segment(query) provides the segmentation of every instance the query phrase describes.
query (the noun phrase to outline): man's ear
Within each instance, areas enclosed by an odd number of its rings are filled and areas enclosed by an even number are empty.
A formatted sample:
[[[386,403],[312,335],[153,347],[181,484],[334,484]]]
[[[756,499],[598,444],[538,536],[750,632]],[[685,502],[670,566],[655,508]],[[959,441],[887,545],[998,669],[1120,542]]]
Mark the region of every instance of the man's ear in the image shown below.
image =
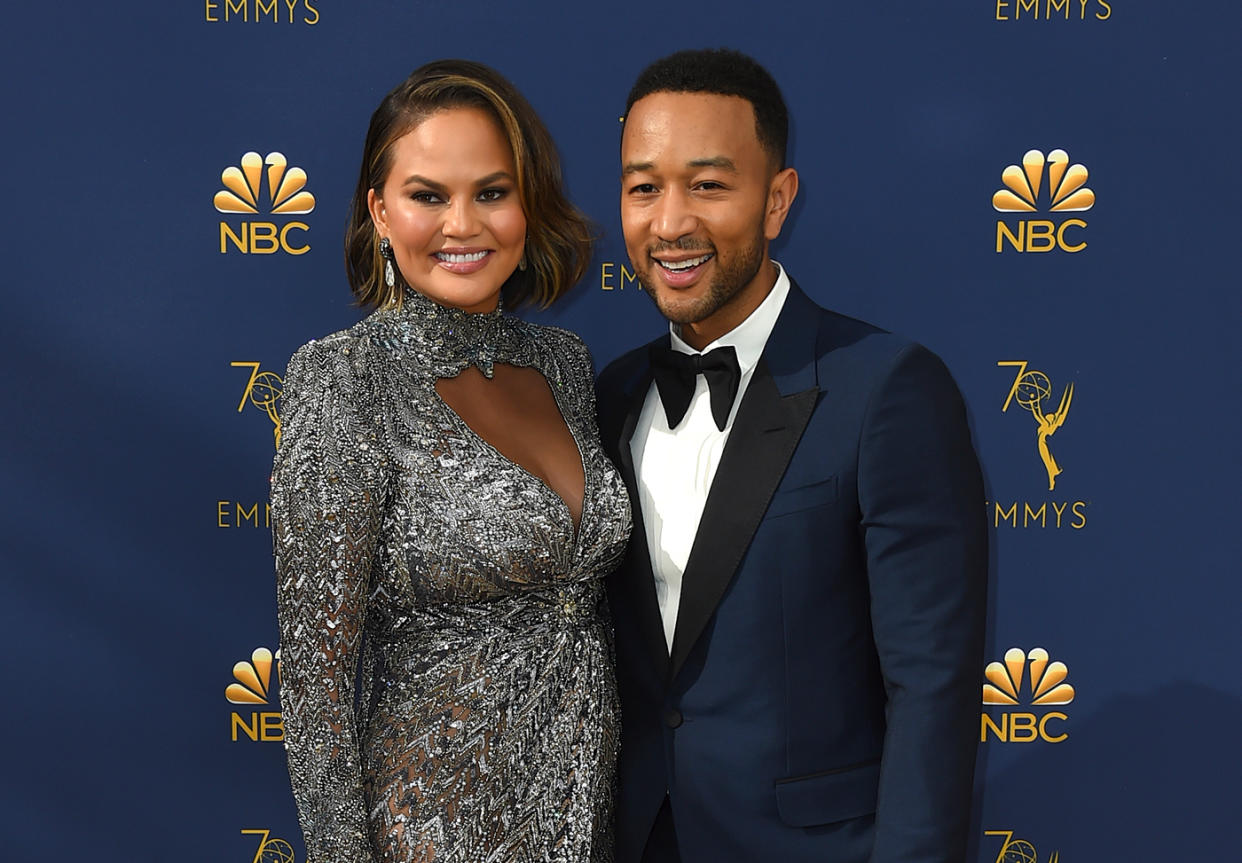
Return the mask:
[[[798,190],[798,177],[794,168],[786,168],[774,175],[769,184],[767,203],[764,220],[764,235],[770,242],[779,236]]]

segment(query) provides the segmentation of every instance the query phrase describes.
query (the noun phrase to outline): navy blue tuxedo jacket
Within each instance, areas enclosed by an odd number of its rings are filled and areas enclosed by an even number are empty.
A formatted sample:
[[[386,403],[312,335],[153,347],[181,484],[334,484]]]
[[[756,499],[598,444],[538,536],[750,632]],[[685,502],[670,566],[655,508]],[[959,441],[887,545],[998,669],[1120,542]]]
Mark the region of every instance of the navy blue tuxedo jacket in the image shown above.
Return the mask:
[[[636,863],[665,795],[669,798],[683,863],[766,861],[832,863],[961,863],[966,849],[977,738],[985,610],[986,550],[984,491],[960,393],[942,362],[924,348],[866,324],[821,309],[794,284],[736,414],[687,564],[671,656],[664,642],[629,443],[651,379],[646,345],[621,357],[602,373],[597,383],[602,438],[628,483],[636,525],[625,562],[609,579],[623,717],[617,810],[617,863]]]

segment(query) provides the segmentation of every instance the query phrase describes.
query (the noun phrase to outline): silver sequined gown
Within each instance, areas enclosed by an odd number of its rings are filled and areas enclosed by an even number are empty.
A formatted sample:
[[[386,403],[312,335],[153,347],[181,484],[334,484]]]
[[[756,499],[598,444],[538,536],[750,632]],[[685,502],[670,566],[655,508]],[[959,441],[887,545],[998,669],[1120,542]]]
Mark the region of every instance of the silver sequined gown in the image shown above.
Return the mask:
[[[273,473],[272,505],[282,657],[281,694],[290,772],[310,863],[609,861],[618,709],[602,579],[619,561],[631,526],[624,484],[598,444],[590,355],[576,335],[498,314],[470,315],[411,294],[402,309],[382,309],[348,330],[307,344],[293,356],[284,382],[282,438]],[[586,490],[577,536],[567,507],[555,492],[476,435],[436,394],[433,383],[472,364],[490,375],[492,361],[534,367],[543,372],[582,455]]]

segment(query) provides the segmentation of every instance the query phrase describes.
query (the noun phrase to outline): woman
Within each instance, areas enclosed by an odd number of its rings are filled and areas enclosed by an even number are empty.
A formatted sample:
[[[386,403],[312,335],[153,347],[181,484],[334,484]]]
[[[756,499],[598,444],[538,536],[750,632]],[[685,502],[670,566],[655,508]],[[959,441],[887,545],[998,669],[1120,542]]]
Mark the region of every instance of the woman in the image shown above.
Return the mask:
[[[610,861],[610,826],[618,713],[608,634],[601,612],[602,579],[619,561],[629,530],[629,506],[621,479],[601,452],[595,423],[591,357],[576,335],[502,315],[499,303],[551,302],[581,277],[590,255],[590,233],[582,216],[564,199],[552,140],[526,101],[497,72],[479,64],[448,59],[421,67],[387,96],[371,118],[346,241],[347,273],[356,298],[377,310],[352,328],[307,344],[292,357],[283,390],[283,437],[274,466],[272,498],[282,653],[282,700],[289,764],[310,862],[347,863],[378,861]]]

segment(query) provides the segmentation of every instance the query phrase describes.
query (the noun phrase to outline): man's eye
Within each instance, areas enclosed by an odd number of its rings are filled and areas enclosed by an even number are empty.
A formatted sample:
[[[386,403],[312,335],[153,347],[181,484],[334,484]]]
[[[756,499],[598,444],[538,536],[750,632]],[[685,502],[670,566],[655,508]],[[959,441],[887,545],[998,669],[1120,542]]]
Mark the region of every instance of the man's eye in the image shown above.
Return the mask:
[[[656,188],[653,184],[647,183],[641,183],[630,188],[631,193],[642,194],[650,194],[655,192]]]

